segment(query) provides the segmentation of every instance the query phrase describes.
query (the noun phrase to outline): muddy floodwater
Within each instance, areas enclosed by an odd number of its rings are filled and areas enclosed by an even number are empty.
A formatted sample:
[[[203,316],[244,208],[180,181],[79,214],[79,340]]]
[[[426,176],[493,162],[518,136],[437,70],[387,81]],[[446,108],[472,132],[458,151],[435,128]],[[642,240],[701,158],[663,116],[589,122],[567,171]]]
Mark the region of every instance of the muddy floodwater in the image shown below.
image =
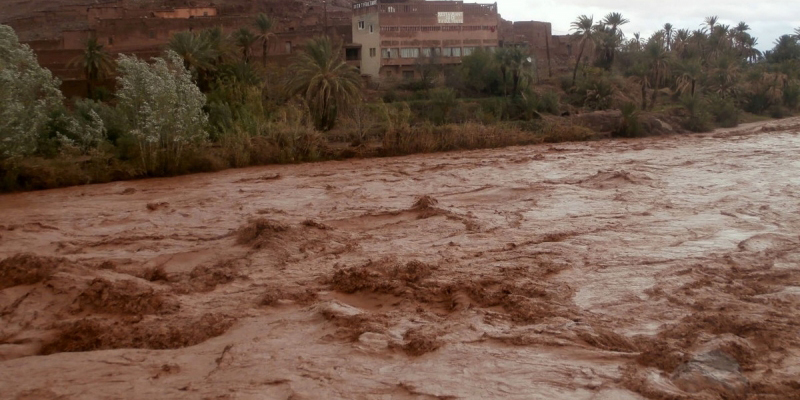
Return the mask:
[[[370,399],[800,399],[800,119],[787,119],[706,134],[564,144],[245,169],[172,178],[125,182],[0,196],[0,399]]]

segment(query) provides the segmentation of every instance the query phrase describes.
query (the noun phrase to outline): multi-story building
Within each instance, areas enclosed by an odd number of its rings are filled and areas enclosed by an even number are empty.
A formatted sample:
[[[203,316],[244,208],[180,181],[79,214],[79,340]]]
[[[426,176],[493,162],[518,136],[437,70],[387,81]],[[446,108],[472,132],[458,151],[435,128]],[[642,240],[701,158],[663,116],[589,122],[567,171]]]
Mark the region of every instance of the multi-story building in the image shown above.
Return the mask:
[[[392,76],[411,77],[417,75],[420,63],[459,64],[462,57],[469,55],[478,48],[493,49],[498,46],[498,26],[500,19],[496,3],[488,4],[465,3],[461,1],[385,0],[371,0],[353,4],[353,43],[362,47],[359,53],[361,73],[379,79]]]

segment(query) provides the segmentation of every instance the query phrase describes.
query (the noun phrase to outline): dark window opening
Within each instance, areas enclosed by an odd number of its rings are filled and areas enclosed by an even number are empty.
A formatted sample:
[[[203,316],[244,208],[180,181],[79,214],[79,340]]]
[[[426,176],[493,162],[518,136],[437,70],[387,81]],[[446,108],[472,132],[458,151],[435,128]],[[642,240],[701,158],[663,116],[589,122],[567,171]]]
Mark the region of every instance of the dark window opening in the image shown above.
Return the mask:
[[[347,61],[352,61],[359,60],[360,58],[360,53],[359,49],[355,48],[356,49],[346,49],[345,52],[345,56]]]

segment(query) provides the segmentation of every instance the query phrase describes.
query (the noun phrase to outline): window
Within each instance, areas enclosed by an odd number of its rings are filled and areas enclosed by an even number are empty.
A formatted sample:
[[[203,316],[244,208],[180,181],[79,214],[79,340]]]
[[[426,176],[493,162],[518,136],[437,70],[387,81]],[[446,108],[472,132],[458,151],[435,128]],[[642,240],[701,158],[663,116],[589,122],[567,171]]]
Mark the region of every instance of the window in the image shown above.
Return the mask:
[[[443,54],[441,54],[445,57],[461,57],[461,48],[459,47],[447,47],[443,48]]]
[[[371,24],[370,23],[369,29],[369,33],[373,33],[374,31],[374,26]]]
[[[359,21],[358,24],[358,28],[359,30],[363,30],[365,27],[365,21]]]
[[[376,55],[376,48],[370,48],[369,52],[370,56],[371,57],[375,57]]]
[[[420,53],[418,48],[403,48],[401,49],[400,50],[400,57],[403,58],[418,58]]]
[[[286,43],[285,41],[285,53],[290,54],[292,51],[292,43],[291,41],[287,41]]]
[[[403,78],[408,79],[413,79],[414,77],[414,71],[404,71],[402,72]]]
[[[345,49],[345,57],[347,61],[355,61],[360,59],[360,52],[358,48],[347,48],[349,49]]]
[[[108,43],[108,45],[113,45],[114,39],[113,41],[113,37],[109,36],[107,41]]]
[[[395,48],[389,49],[386,48],[382,49],[382,58],[390,59],[391,58],[398,58],[399,56],[399,49]]]
[[[468,56],[472,54],[476,49],[476,47],[464,47],[463,50],[463,56]]]

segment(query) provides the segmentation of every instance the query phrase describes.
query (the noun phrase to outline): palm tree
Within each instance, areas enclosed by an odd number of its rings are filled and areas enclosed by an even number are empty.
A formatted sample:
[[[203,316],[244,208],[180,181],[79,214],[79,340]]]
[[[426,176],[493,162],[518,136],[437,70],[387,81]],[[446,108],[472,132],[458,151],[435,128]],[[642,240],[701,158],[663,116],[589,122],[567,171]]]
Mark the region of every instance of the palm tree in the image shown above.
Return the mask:
[[[676,83],[677,85],[677,92],[682,94],[688,92],[693,97],[695,96],[696,88],[698,79],[701,77],[703,70],[701,60],[698,58],[694,58],[680,62],[677,67],[679,76]]]
[[[343,60],[341,47],[333,45],[330,38],[325,36],[312,39],[306,45],[304,51],[297,55],[291,67],[292,74],[286,85],[289,94],[302,97],[310,109],[317,129],[327,131],[334,127],[339,112],[344,110],[359,99],[361,95],[360,91],[362,82],[358,70],[348,64]]]
[[[707,26],[710,32],[713,32],[716,25],[719,19],[719,17],[715,15],[711,16],[709,16],[704,19],[704,23],[703,24]]]
[[[90,37],[85,44],[84,53],[72,59],[68,64],[69,67],[79,66],[83,69],[87,82],[87,94],[88,98],[93,98],[93,82],[106,77],[110,74],[114,67],[114,62],[109,54],[103,49],[103,45],[99,44],[95,37]]]
[[[664,31],[666,36],[666,46],[668,51],[670,51],[672,46],[672,37],[674,32],[674,28],[672,24],[670,23],[666,23],[663,28]]]
[[[507,62],[506,70],[510,72],[512,85],[512,97],[516,97],[520,92],[525,81],[529,82],[531,69],[526,67],[527,60],[530,58],[528,54],[519,47],[515,47],[508,50],[504,61]]]
[[[198,86],[204,91],[209,90],[209,82],[211,73],[216,70],[215,62],[216,62],[218,55],[208,34],[199,34],[187,31],[183,31],[173,35],[168,44],[168,48],[181,56],[184,62],[184,66],[194,74],[196,78]]]
[[[621,44],[624,37],[619,27],[629,22],[629,20],[623,17],[621,13],[615,12],[611,12],[605,16],[603,20],[596,26],[596,30],[603,33],[602,34],[604,45],[602,58],[605,68],[610,70],[613,65],[616,53],[617,47]]]
[[[256,17],[255,23],[258,33],[256,37],[256,40],[260,41],[262,45],[262,62],[264,66],[266,66],[269,40],[276,36],[272,31],[274,25],[274,21],[266,15],[261,13]]]
[[[253,44],[257,41],[257,37],[246,27],[243,27],[233,33],[233,39],[236,46],[242,49],[242,53],[244,62],[249,63]]]
[[[645,50],[646,59],[649,62],[653,77],[652,82],[653,91],[650,104],[651,109],[655,106],[660,82],[664,79],[670,53],[667,52],[664,47],[663,40],[658,36],[654,36],[648,43]]]
[[[688,29],[680,29],[675,32],[674,39],[672,45],[672,50],[682,59],[688,58],[689,43],[690,33]]]
[[[507,95],[509,76],[512,86],[511,93],[512,97],[516,97],[519,93],[523,82],[530,77],[530,72],[526,65],[528,54],[519,47],[510,47],[508,48],[502,48],[495,52],[495,59],[499,67],[501,77],[503,86],[504,95]]]
[[[594,21],[592,16],[581,15],[577,20],[571,23],[571,30],[574,30],[574,37],[579,38],[580,46],[573,75],[573,87],[575,84],[578,70],[587,42],[591,42],[593,40],[594,30]]]

